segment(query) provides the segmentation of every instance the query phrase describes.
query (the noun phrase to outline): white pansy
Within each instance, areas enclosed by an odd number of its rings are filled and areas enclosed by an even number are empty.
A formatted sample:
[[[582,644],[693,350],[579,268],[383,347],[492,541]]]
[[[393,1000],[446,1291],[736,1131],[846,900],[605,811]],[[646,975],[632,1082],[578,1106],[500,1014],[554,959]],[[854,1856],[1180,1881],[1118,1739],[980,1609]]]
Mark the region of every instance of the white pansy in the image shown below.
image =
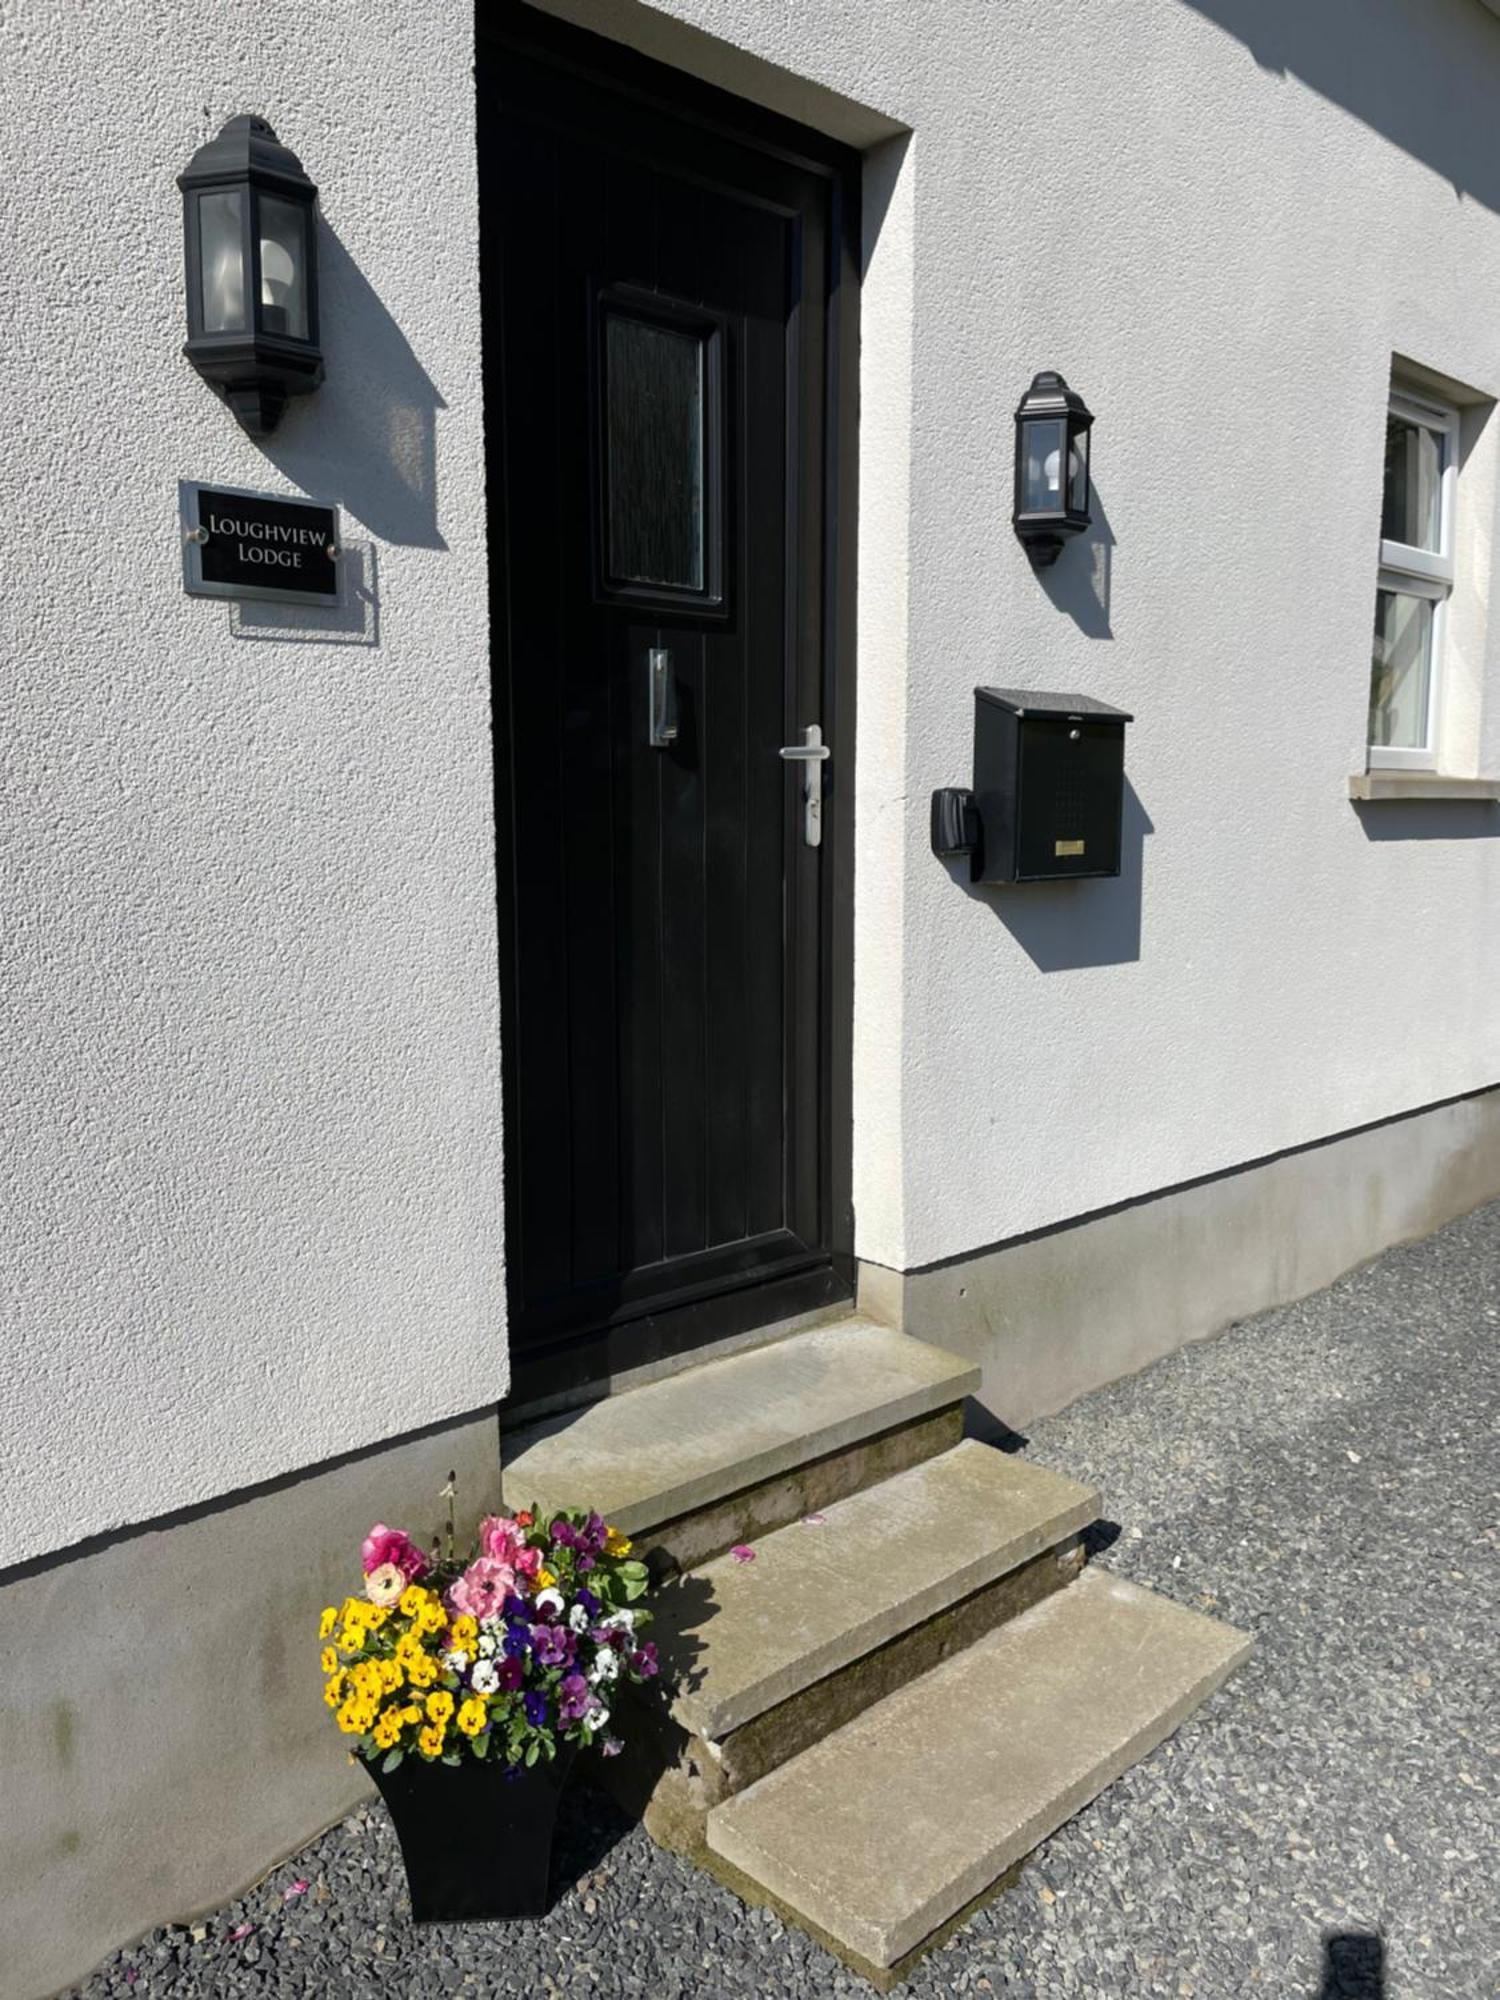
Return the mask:
[[[636,1621],[636,1613],[628,1608],[620,1608],[612,1612],[607,1622],[608,1628],[632,1632]]]
[[[613,1648],[601,1647],[592,1667],[589,1671],[588,1678],[593,1682],[610,1681],[616,1678],[620,1671],[619,1656]]]
[[[469,1656],[463,1649],[454,1649],[443,1656],[443,1665],[447,1670],[460,1675],[467,1667],[469,1663]]]
[[[492,1657],[497,1650],[497,1640],[492,1634],[485,1632],[480,1635],[477,1641],[477,1651],[480,1658],[485,1659]]]
[[[488,1634],[500,1634],[503,1624],[503,1618],[498,1614],[492,1614],[484,1617],[479,1621],[481,1631]]]
[[[553,1588],[547,1588],[538,1593],[533,1601],[534,1609],[539,1612],[550,1609],[560,1612],[564,1609],[564,1600],[560,1592]]]
[[[583,1719],[584,1725],[591,1731],[596,1733],[604,1728],[609,1722],[609,1711],[601,1705],[596,1705],[587,1712]]]
[[[471,1680],[471,1687],[476,1694],[486,1695],[495,1693],[499,1686],[499,1676],[498,1671],[491,1660],[481,1660],[475,1665]]]
[[[589,1626],[589,1617],[582,1604],[575,1604],[568,1613],[568,1626],[576,1633],[583,1633]]]

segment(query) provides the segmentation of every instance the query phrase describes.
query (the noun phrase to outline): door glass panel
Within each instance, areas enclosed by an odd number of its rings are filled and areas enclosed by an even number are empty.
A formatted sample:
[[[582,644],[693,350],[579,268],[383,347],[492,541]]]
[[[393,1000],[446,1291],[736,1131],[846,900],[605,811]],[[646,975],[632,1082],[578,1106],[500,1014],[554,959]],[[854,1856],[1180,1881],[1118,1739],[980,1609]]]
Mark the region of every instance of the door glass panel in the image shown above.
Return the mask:
[[[609,575],[613,582],[700,591],[705,587],[704,343],[698,335],[612,312],[605,321],[606,525]]]
[[[1429,598],[1383,588],[1378,591],[1373,651],[1369,742],[1376,747],[1420,750],[1428,748],[1428,717],[1430,697],[1434,604]]]
[[[1392,412],[1388,415],[1381,538],[1433,552],[1441,552],[1441,482],[1444,440],[1440,432]]]

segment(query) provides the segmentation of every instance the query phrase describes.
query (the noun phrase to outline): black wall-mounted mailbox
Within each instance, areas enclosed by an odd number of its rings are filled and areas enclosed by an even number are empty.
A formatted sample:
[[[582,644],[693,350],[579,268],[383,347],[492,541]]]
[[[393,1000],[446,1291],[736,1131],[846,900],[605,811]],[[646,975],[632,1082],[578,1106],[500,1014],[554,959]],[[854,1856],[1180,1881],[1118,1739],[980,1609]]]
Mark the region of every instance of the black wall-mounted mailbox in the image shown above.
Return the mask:
[[[976,687],[973,800],[978,836],[972,851],[971,880],[999,884],[1116,876],[1120,873],[1125,729],[1131,715],[1086,696]]]

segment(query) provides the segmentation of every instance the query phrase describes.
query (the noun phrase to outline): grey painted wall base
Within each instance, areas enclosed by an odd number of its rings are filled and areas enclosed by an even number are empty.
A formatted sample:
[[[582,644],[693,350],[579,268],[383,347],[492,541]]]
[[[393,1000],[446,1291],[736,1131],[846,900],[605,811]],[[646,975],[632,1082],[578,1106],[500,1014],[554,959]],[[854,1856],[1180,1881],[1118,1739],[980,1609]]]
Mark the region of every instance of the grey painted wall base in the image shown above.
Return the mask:
[[[980,1401],[1001,1421],[1016,1428],[1238,1319],[1312,1293],[1396,1242],[1417,1239],[1500,1194],[1500,1090],[1490,1090],[1299,1150],[957,1261],[904,1273],[867,1263],[860,1267],[859,1309],[980,1364],[983,1373]]]
[[[160,1922],[188,1918],[237,1893],[368,1793],[322,1700],[316,1618],[358,1585],[360,1540],[377,1519],[429,1538],[443,1518],[439,1492],[450,1469],[458,1470],[460,1521],[468,1522],[499,1504],[498,1423],[493,1414],[440,1429],[159,1527],[125,1531],[107,1545],[12,1572],[0,1585],[0,1758],[6,1811],[0,1818],[0,2000],[33,2000],[77,1979],[111,1950]]]

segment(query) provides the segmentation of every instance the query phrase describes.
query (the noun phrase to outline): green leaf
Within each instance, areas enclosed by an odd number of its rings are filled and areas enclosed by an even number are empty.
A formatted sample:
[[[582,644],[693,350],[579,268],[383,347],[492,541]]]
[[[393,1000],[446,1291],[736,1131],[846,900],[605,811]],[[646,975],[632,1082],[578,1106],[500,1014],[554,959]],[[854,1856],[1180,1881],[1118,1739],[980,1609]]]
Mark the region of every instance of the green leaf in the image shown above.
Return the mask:
[[[527,1767],[535,1766],[539,1753],[539,1744],[534,1741],[528,1745],[525,1754],[524,1761]]]
[[[385,1757],[381,1766],[382,1772],[389,1773],[397,1769],[402,1762],[404,1753],[401,1748],[397,1747],[389,1751]]]
[[[443,1756],[441,1761],[446,1765],[457,1767],[461,1761],[460,1754],[456,1751],[449,1751]]]

